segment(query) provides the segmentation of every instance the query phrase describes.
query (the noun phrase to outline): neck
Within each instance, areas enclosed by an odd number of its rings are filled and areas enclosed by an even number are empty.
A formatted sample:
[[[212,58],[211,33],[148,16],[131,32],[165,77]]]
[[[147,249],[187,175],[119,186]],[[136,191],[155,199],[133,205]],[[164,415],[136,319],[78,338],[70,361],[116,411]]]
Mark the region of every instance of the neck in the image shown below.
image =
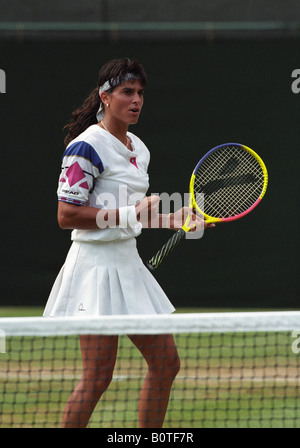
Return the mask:
[[[107,117],[105,117],[100,121],[99,125],[100,125],[107,131],[121,141],[126,147],[127,143],[127,137],[128,125],[120,122],[116,122],[115,120],[111,120]]]

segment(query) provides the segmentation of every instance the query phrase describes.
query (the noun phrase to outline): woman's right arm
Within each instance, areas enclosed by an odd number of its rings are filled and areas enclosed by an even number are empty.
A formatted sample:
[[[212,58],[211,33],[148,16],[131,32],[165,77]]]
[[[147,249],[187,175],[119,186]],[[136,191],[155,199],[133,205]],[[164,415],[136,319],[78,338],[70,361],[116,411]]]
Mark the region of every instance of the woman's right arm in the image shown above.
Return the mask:
[[[88,230],[99,229],[96,218],[99,211],[108,213],[107,209],[102,211],[97,208],[93,207],[76,205],[61,201],[58,201],[58,210],[57,217],[59,225],[61,229],[83,229]],[[117,211],[115,210],[110,212],[115,212],[115,217]]]
[[[117,209],[112,210],[100,209],[93,207],[76,205],[62,201],[58,201],[58,210],[57,217],[60,228],[63,229],[97,230],[109,227],[115,227],[119,225],[119,210]],[[141,221],[144,227],[151,227],[151,219],[157,215],[159,203],[159,197],[155,196],[147,196],[135,206],[137,221]]]

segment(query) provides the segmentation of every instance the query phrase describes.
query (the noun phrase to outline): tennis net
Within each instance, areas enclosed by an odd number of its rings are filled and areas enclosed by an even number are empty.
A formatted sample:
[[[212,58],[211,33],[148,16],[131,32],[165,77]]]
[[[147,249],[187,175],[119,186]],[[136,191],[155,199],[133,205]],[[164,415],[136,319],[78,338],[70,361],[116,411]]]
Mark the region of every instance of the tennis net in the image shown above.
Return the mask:
[[[173,334],[181,364],[172,386],[164,424],[165,428],[266,427],[300,427],[300,311],[248,312],[180,314],[153,316],[124,316],[45,318],[41,317],[25,318],[0,318],[0,428],[15,427],[53,428],[61,426],[65,407],[73,390],[82,379],[83,367],[79,338],[99,335],[106,336],[106,341],[116,339],[109,336],[118,335],[118,349],[113,378],[97,404],[89,420],[88,427],[115,428],[138,428],[139,396],[147,371],[147,363],[128,335],[152,336],[152,343],[158,334]],[[92,379],[103,376],[103,368],[109,361],[103,357],[98,363],[100,371],[90,375]],[[150,393],[157,408],[163,407],[157,398],[157,382],[149,383],[154,385]],[[150,347],[154,357],[164,352],[161,345]],[[74,406],[82,409],[85,403],[77,401]],[[89,361],[97,351],[90,350]],[[87,380],[85,388],[94,388]],[[164,397],[163,391],[158,390],[159,396]]]

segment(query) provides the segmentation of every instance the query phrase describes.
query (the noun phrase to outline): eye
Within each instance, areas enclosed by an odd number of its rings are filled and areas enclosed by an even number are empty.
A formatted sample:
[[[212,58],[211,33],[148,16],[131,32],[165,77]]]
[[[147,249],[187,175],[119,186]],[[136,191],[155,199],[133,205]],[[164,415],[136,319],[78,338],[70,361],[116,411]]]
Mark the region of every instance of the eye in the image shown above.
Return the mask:
[[[131,95],[133,91],[131,90],[133,89],[124,89],[124,93],[129,96],[130,95]]]

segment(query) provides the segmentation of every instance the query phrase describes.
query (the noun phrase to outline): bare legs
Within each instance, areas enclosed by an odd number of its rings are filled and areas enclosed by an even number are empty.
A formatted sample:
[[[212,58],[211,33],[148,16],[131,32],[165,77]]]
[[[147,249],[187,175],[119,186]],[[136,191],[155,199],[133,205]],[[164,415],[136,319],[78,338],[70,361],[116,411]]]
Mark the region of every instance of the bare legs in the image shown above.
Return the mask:
[[[111,382],[117,353],[118,336],[80,336],[83,365],[83,373],[79,382],[69,398],[64,411],[62,423],[63,428],[85,428],[97,403]],[[157,335],[153,336],[130,336],[131,340],[141,352],[148,365],[148,371],[140,393],[139,406],[139,427],[158,428],[162,427],[168,404],[171,387],[174,379],[179,370],[180,364],[174,341],[172,335]]]
[[[93,411],[97,403],[102,395],[108,387],[111,381],[115,363],[116,357],[118,340],[117,336],[88,336],[80,336],[80,342],[82,355],[83,369],[81,378],[75,389],[70,396],[63,413],[62,424],[62,428],[82,428],[86,427]]]
[[[140,351],[144,357],[148,365],[148,371],[141,390],[139,400],[139,428],[161,428],[163,424],[169,400],[170,391],[174,380],[180,368],[180,362],[174,340],[172,335],[157,335],[153,336],[134,336],[130,338]]]

